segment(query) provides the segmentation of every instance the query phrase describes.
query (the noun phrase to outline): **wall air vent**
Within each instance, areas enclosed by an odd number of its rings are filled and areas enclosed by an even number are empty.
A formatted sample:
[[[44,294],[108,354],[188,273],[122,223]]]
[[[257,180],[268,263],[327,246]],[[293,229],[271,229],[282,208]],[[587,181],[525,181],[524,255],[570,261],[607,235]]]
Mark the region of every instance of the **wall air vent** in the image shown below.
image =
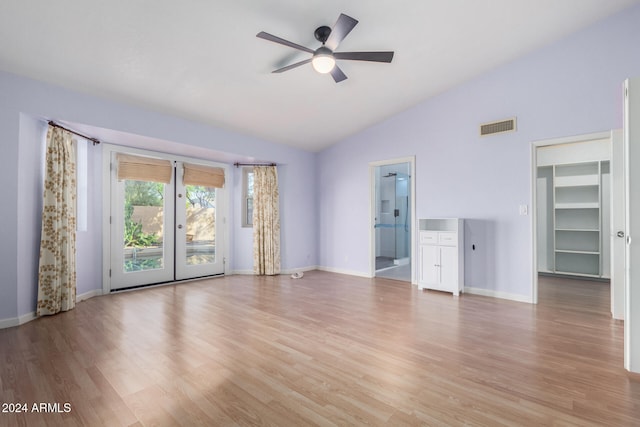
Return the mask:
[[[499,133],[512,132],[516,131],[516,118],[514,117],[509,119],[487,123],[480,125],[480,136],[485,136]]]

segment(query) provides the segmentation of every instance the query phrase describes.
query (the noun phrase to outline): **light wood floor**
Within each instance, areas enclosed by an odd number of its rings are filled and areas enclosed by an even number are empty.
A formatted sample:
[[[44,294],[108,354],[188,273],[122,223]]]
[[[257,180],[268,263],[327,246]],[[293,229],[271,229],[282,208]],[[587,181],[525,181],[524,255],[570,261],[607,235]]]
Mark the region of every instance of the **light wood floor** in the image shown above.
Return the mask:
[[[610,426],[640,425],[640,378],[623,371],[623,324],[610,318],[608,311],[608,284],[544,279],[540,283],[539,306],[471,295],[455,298],[448,294],[418,290],[406,283],[387,279],[366,279],[323,272],[306,272],[304,278],[236,276],[99,297],[82,302],[71,312],[36,320],[19,327],[0,330],[0,401],[6,403],[71,403],[71,413],[0,414],[0,426],[109,425],[262,425],[285,426],[326,425],[436,425],[537,426],[541,425]]]

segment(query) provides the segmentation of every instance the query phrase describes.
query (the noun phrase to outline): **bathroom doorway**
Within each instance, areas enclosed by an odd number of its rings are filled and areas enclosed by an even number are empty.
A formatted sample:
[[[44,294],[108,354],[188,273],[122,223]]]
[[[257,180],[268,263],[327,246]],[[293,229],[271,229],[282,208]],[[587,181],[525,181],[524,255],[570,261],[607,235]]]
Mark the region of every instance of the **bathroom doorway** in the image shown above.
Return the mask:
[[[373,210],[374,248],[374,255],[373,268],[375,276],[405,281],[412,282],[412,239],[413,205],[412,188],[412,161],[399,161],[395,163],[388,163],[373,165],[373,174],[374,194],[372,198],[374,202]]]

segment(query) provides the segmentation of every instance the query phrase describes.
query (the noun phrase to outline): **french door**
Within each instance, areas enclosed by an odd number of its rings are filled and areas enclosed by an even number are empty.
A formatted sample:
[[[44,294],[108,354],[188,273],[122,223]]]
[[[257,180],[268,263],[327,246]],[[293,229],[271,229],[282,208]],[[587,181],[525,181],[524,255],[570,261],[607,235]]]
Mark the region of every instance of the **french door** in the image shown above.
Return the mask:
[[[112,153],[111,174],[110,263],[110,290],[117,290],[141,286],[220,274],[224,274],[224,217],[226,196],[224,186],[224,168],[188,162]],[[216,183],[210,184],[211,172],[215,175]],[[157,171],[168,167],[166,174]],[[144,172],[147,166],[150,173]],[[129,165],[131,173],[126,170]]]

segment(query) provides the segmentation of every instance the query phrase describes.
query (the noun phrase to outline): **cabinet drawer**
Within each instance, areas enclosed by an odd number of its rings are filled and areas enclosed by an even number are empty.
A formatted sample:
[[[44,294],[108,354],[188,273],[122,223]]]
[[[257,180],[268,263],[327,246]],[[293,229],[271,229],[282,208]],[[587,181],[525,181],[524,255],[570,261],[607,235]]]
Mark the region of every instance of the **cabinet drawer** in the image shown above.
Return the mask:
[[[437,244],[438,240],[438,234],[439,233],[435,232],[422,231],[421,233],[420,231],[420,244]]]
[[[456,246],[457,244],[457,233],[449,232],[441,232],[439,233],[438,234],[438,244],[443,245],[452,246]]]

